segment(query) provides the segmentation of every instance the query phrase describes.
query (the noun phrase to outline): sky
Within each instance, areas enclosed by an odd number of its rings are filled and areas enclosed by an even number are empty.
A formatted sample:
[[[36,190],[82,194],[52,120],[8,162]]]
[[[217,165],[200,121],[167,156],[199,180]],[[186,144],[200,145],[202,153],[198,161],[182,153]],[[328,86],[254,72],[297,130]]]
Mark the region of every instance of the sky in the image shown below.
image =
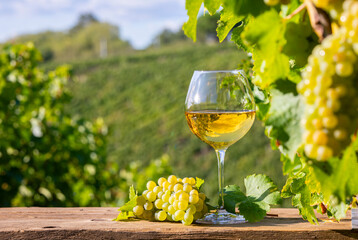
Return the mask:
[[[165,28],[173,30],[178,30],[187,19],[185,7],[185,0],[0,0],[0,42],[3,42],[21,34],[36,33],[47,30],[60,31],[66,30],[75,25],[81,13],[92,13],[101,21],[108,22],[119,26],[121,38],[130,41],[133,47],[138,49],[142,49],[149,45],[153,39],[159,32]]]

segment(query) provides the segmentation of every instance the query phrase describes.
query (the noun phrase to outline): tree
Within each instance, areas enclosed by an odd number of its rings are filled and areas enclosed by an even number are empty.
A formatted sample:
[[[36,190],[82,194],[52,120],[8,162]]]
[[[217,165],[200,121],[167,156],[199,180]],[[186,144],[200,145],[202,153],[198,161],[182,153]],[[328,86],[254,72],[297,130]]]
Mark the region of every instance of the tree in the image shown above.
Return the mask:
[[[79,18],[77,23],[70,29],[70,33],[75,33],[87,26],[93,23],[95,23],[99,22],[97,18],[91,13],[82,13]]]
[[[64,111],[64,104],[70,100],[70,96],[66,88],[66,84],[71,75],[70,67],[66,66],[59,67],[55,70],[45,74],[37,66],[41,56],[31,43],[26,45],[7,45],[0,52],[0,185],[0,206],[99,206],[109,200],[114,198],[110,190],[119,181],[115,174],[108,170],[106,159],[106,142],[107,128],[100,118],[93,122],[71,116]]]

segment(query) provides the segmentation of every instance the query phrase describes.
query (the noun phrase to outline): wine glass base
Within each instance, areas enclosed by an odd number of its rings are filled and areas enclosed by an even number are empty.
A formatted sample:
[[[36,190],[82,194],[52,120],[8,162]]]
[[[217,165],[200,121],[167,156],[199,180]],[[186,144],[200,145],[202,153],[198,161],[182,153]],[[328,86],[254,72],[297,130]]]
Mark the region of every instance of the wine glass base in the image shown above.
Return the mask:
[[[196,220],[196,223],[203,224],[238,224],[245,223],[247,222],[243,216],[236,214],[231,213],[226,211],[227,210],[218,210],[218,211],[214,213],[210,213],[206,214],[203,218]]]

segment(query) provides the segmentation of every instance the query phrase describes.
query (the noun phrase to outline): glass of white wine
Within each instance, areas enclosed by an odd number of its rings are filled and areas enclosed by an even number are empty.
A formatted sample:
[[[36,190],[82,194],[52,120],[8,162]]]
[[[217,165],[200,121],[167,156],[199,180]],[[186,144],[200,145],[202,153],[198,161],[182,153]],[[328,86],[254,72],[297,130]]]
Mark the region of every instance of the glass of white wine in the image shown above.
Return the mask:
[[[250,130],[255,118],[255,104],[253,95],[249,84],[243,71],[239,70],[231,71],[195,71],[192,77],[185,103],[185,115],[189,126],[191,130],[199,139],[213,147],[216,153],[218,161],[219,201],[219,206],[216,212],[207,214],[201,219],[197,220],[198,223],[217,224],[235,224],[245,222],[245,219],[239,215],[227,212],[224,208],[224,194],[223,189],[224,185],[224,159],[227,148],[243,137]]]

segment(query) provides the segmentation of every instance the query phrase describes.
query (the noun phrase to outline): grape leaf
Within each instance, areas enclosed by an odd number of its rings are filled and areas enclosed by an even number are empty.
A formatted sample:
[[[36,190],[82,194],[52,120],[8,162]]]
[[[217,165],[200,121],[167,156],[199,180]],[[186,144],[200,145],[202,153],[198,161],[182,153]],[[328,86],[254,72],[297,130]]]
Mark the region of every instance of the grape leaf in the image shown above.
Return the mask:
[[[186,6],[187,14],[189,18],[187,22],[184,23],[183,28],[185,34],[195,42],[196,40],[196,33],[197,19],[198,13],[203,2],[203,0],[186,0]]]
[[[127,220],[131,217],[133,217],[134,216],[133,209],[137,204],[137,193],[134,188],[135,187],[131,186],[129,192],[129,194],[130,200],[118,209],[120,212],[117,217],[116,219],[113,219],[114,221]]]
[[[123,211],[125,212],[120,212],[116,218],[112,220],[115,221],[119,221],[128,220],[130,218],[135,216],[133,212],[131,212],[133,211],[129,212]]]
[[[224,205],[225,209],[229,212],[235,213],[235,210],[237,203],[244,201],[246,197],[244,193],[241,190],[239,186],[235,185],[229,185],[225,187],[224,192]]]
[[[286,55],[282,53],[282,48],[285,43],[284,33],[285,31],[285,25],[278,13],[273,9],[262,14],[248,23],[245,29],[241,35],[246,45],[250,45],[254,46],[253,56],[254,62],[254,69],[255,74],[254,83],[263,89],[267,88],[272,83],[280,79],[285,79],[290,71],[289,59]]]
[[[138,195],[134,188],[133,184],[132,186],[130,186],[129,192],[129,196],[130,200],[131,200],[137,196]]]
[[[266,216],[266,212],[270,210],[270,205],[275,204],[279,204],[281,200],[279,191],[277,191],[277,188],[269,177],[261,174],[257,175],[254,174],[249,176],[244,179],[244,183],[246,190],[246,195],[242,192],[238,186],[232,185],[225,187],[224,201],[225,207],[227,211],[235,213],[235,208],[237,204],[241,215],[242,215],[250,222],[256,222],[261,220]]]
[[[199,191],[201,187],[204,183],[204,180],[200,178],[196,177],[196,182],[195,186],[196,186]]]
[[[222,42],[235,25],[243,19],[244,18],[236,15],[235,15],[231,8],[226,9],[224,5],[224,9],[221,12],[220,19],[218,22],[218,26],[216,30],[217,31],[217,35],[219,39],[220,42]]]
[[[313,182],[312,188],[311,190],[309,182],[312,183],[312,179],[308,179],[307,173],[301,171],[300,173],[287,179],[286,183],[281,192],[281,197],[285,198],[292,197],[292,205],[298,208],[301,215],[303,219],[307,220],[313,224],[318,222],[314,212],[314,208],[311,204],[311,199],[312,193],[316,193],[319,189],[313,189],[316,187]]]
[[[228,5],[232,6],[235,11],[236,16],[244,16],[249,15],[256,16],[270,9],[270,7],[265,4],[263,0],[239,0],[241,1],[233,0],[226,0],[226,5]]]
[[[327,162],[321,163],[316,162],[313,166],[315,175],[318,181],[322,183],[322,192],[325,197],[325,201],[329,201],[329,196],[334,195],[341,201],[345,201],[348,196],[349,198],[358,193],[358,163],[356,151],[358,150],[358,137],[344,152],[342,159],[337,158],[337,157],[329,159]]]
[[[247,23],[247,18],[246,18],[244,19],[243,19],[240,25],[233,28],[231,37],[231,41],[233,41],[238,47],[243,49],[243,50],[248,52],[251,51],[251,47],[244,44],[243,39],[241,37],[241,33],[243,32],[244,28]]]
[[[218,9],[219,9],[221,4],[221,0],[204,0],[204,4],[205,8],[209,11],[210,15],[211,15],[215,14]]]
[[[330,200],[327,205],[327,214],[329,217],[333,217],[337,220],[339,221],[340,219],[345,217],[346,215],[347,210],[349,209],[349,205],[343,202],[338,200],[338,198],[332,195],[331,194]]]

